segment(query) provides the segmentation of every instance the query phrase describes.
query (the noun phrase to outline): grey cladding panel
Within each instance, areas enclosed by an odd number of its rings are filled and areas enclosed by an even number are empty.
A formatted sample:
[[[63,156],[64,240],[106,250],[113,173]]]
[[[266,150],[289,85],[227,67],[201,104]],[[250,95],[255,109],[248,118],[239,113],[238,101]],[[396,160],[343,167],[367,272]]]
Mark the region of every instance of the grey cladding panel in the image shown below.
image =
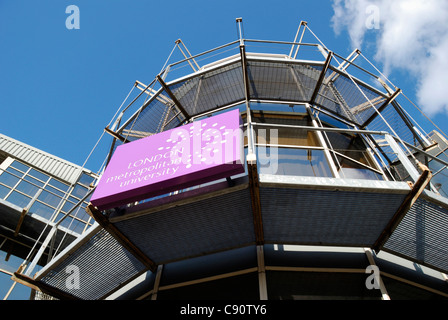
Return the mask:
[[[440,206],[428,200],[419,198],[402,220],[386,243],[384,248],[388,251],[405,256],[413,260],[418,261],[425,265],[448,272],[448,238],[447,234],[448,226],[448,209]]]
[[[27,145],[21,142],[1,134],[0,135],[0,150],[14,158],[21,160],[26,163],[65,181],[71,183],[75,183],[81,174],[81,167],[33,147]]]
[[[124,282],[128,281],[139,273],[145,270],[145,266],[131,254],[114,238],[104,229],[100,229],[95,235],[66,258],[63,262],[53,269],[41,279],[41,282],[59,289],[72,295],[84,300],[95,300],[100,298],[108,293]],[[79,268],[79,289],[67,287],[66,283],[67,279],[74,271],[66,272],[70,266],[75,266]]]
[[[255,241],[250,197],[248,189],[238,191],[182,205],[115,223],[116,227],[152,260],[159,264],[168,261],[177,260],[192,256],[198,256],[203,254],[242,246]]]
[[[261,202],[265,240],[269,242],[326,245],[361,246],[369,246],[373,244],[405,198],[404,194],[396,194],[338,191],[284,188],[260,188]]]

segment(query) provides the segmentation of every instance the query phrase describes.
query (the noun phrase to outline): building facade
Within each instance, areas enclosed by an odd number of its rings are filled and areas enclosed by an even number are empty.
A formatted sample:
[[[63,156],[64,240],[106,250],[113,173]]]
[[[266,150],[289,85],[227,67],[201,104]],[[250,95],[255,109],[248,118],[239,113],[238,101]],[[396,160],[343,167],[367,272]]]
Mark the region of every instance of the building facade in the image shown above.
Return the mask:
[[[87,195],[91,189],[97,176],[86,169],[7,136],[0,134],[0,240],[1,250],[4,255],[2,273],[2,298],[14,297],[14,292],[15,283],[10,279],[14,272],[28,259],[33,248],[39,247],[51,230],[55,229],[52,244],[44,251],[36,266],[43,266],[54,255],[61,251],[94,224],[94,220],[86,213],[85,209],[89,202]]]
[[[309,26],[302,21],[293,42],[251,40],[242,38],[192,57],[180,39],[175,43],[186,58],[170,64],[148,85],[136,82],[137,94],[106,130],[113,137],[110,158],[119,145],[126,144],[233,110],[239,110],[244,151],[244,172],[101,211],[90,203],[85,209],[96,222],[32,276],[32,268],[13,274],[16,280],[39,290],[38,298],[83,299],[150,299],[154,300],[189,299],[447,299],[448,237],[447,159],[445,153],[447,141],[440,131],[425,133],[407,112],[401,91],[382,77],[363,67],[364,57],[358,49],[345,59],[319,42],[308,43],[303,40]],[[50,233],[40,248],[45,251],[52,237]],[[259,52],[263,47],[275,47],[275,52]],[[210,62],[199,67],[198,60]],[[243,22],[237,18],[237,28]]]

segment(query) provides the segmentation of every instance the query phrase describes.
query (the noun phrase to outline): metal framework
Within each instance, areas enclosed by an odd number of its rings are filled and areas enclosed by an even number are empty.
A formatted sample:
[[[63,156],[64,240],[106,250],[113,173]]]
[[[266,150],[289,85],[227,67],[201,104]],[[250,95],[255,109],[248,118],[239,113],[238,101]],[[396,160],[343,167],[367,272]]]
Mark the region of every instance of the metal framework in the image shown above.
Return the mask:
[[[237,18],[238,40],[197,55],[192,55],[180,39],[175,43],[186,59],[165,67],[150,85],[135,84],[141,91],[118,115],[112,128],[105,129],[114,138],[110,154],[118,143],[125,143],[185,124],[223,110],[238,108],[245,121],[245,133],[247,137],[246,172],[241,175],[139,203],[103,212],[89,205],[88,212],[98,223],[48,264],[34,278],[29,277],[34,268],[15,273],[15,278],[55,297],[83,299],[104,299],[118,294],[131,281],[149,274],[153,276],[152,283],[139,299],[157,299],[164,291],[237,276],[256,274],[259,299],[269,299],[269,271],[313,272],[364,273],[366,268],[347,268],[284,266],[267,263],[266,254],[267,247],[281,245],[329,246],[360,249],[371,265],[377,265],[380,252],[388,252],[443,273],[448,272],[447,247],[448,233],[439,229],[438,225],[448,225],[448,199],[443,191],[443,181],[432,183],[433,176],[446,169],[448,162],[440,156],[443,152],[441,143],[425,144],[430,136],[423,137],[399,103],[400,89],[392,90],[379,76],[354,63],[361,54],[357,49],[345,59],[320,44],[302,43],[308,24],[302,20],[293,42],[245,39],[242,30],[242,18]],[[165,266],[230,252],[242,248],[254,248],[255,263],[250,267],[164,285]],[[92,277],[103,270],[110,270],[99,282],[86,279],[84,290],[70,291],[63,287],[64,268],[71,264],[95,266]],[[264,173],[259,152],[260,146],[292,153],[293,171],[303,167],[313,173],[292,173],[287,159],[284,166],[286,174]],[[258,130],[264,127],[279,130],[288,139],[298,141],[298,136],[288,132],[299,132],[307,137],[302,144],[259,142]],[[289,53],[262,53],[248,51],[252,43],[266,43],[290,48]],[[197,60],[234,50],[239,52],[200,67]],[[188,65],[193,72],[170,80],[166,80],[180,65]],[[448,291],[412,282],[416,286],[448,298]],[[380,298],[391,299],[385,284],[381,279]],[[302,58],[300,54],[308,48],[319,58]],[[381,278],[403,279],[399,276],[382,272]],[[361,73],[365,78],[352,76],[351,70]],[[309,125],[304,125],[296,119],[308,119]],[[375,80],[385,91],[370,84]],[[413,242],[425,249],[415,251]],[[35,259],[45,250],[45,241]],[[267,122],[256,120],[261,113]],[[269,122],[269,115],[275,115],[277,120]],[[121,124],[122,117],[129,114],[127,120]],[[316,173],[314,166],[319,166],[320,173]],[[432,173],[434,165],[440,170]]]

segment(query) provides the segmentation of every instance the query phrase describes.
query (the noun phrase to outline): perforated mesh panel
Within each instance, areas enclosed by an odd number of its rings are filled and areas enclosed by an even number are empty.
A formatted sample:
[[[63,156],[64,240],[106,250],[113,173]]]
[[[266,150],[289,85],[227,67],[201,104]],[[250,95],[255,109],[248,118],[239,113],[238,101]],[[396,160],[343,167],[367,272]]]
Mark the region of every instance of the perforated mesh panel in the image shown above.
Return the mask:
[[[158,264],[165,262],[241,246],[254,242],[253,222],[249,191],[247,189],[214,197],[152,213],[115,223],[116,227],[141,250],[151,259]]]
[[[380,99],[382,96],[370,89],[360,83],[355,84],[352,79],[344,75],[340,75],[333,83],[334,87],[338,92],[343,99],[347,106],[349,107],[350,111],[359,124],[362,124],[368,119],[376,112],[375,110],[368,101],[366,97],[371,101],[376,101],[376,99]]]
[[[322,71],[322,65],[287,61],[266,61],[254,60],[249,58],[247,62],[247,71],[249,79],[249,94],[251,99],[259,99],[301,102],[309,102],[313,94]],[[189,116],[193,116],[224,106],[245,100],[245,92],[241,60],[214,69],[170,84],[169,88]],[[320,87],[315,103],[334,113],[361,125],[376,112],[371,106],[366,97],[378,105],[385,100],[385,96],[360,83],[355,84],[353,80],[340,73],[335,80],[328,83],[324,81]],[[125,129],[130,129],[147,132],[157,132],[175,127],[183,120],[181,115],[166,127],[161,126],[166,119],[171,119],[176,113],[157,99],[153,100],[138,116],[135,124],[130,123]],[[330,67],[325,75],[326,79],[333,74],[334,70]],[[161,92],[165,97],[168,94]]]
[[[65,259],[61,264],[54,268],[40,280],[42,282],[84,300],[95,300],[100,298],[122,283],[127,281],[146,269],[144,265],[131,254],[123,247],[105,230],[102,228],[99,232]],[[70,287],[74,284],[70,277],[75,275],[71,266],[79,267],[79,289]]]
[[[309,101],[316,85],[322,66],[298,65],[274,62],[270,62],[248,61],[248,75],[250,83],[250,97],[254,99],[271,99],[291,101]]]
[[[447,233],[448,227],[448,209],[424,199],[418,199],[403,219],[386,243],[384,247],[387,250],[405,256],[429,266],[433,266],[446,272],[448,271],[448,237]]]
[[[187,113],[192,116],[211,110],[217,107],[230,104],[245,99],[241,62],[228,65],[194,78],[180,82],[169,86],[171,90]]]
[[[165,130],[175,127],[184,120],[184,116],[171,104],[164,102],[168,99],[168,95],[164,90],[153,97],[146,107],[142,108],[128,124],[121,129],[121,134],[130,141],[134,141],[144,136],[133,136],[133,133],[146,136],[158,133]]]
[[[371,246],[375,241],[396,211],[404,199],[405,195],[401,194],[336,191],[280,188],[261,188],[260,193],[264,232],[266,242],[281,243],[332,245]]]

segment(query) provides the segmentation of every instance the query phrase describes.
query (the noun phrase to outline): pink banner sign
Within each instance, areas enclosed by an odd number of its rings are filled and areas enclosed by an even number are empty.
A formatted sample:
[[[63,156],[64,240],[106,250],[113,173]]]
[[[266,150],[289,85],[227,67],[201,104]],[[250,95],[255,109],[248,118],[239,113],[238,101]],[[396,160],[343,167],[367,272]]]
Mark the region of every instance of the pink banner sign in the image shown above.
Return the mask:
[[[233,110],[186,125],[118,146],[104,172],[90,200],[99,210],[103,210],[165,194],[215,180],[239,174],[244,172],[244,161],[242,121],[238,110]]]

